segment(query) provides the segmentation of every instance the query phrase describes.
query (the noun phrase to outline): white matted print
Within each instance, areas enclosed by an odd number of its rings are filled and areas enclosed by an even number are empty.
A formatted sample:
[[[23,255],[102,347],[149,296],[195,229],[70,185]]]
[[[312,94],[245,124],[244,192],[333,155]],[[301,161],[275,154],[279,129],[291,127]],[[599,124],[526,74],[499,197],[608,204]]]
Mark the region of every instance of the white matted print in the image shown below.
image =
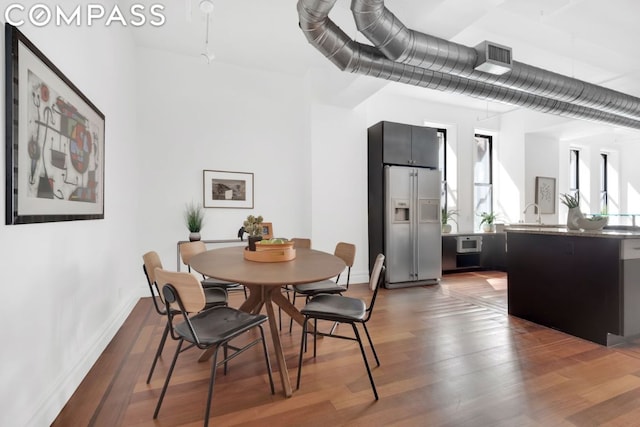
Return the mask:
[[[556,212],[555,201],[556,201],[555,178],[545,177],[536,177],[535,187],[535,201],[540,210],[539,214],[552,214]]]

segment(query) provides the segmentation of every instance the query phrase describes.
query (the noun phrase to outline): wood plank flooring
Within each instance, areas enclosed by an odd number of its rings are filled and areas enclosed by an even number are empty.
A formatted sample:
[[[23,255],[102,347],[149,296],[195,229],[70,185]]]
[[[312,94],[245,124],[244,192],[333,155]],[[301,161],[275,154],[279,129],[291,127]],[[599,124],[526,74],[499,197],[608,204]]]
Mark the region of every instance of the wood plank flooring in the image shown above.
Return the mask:
[[[311,351],[305,354],[301,389],[285,399],[276,373],[276,395],[270,395],[261,352],[256,347],[233,361],[228,376],[218,375],[212,407],[211,425],[224,426],[636,426],[640,425],[640,341],[608,348],[506,315],[506,276],[496,271],[447,275],[439,285],[381,291],[369,326],[382,366],[372,369],[381,399],[375,402],[356,342],[333,339],[318,340],[318,356],[313,360]],[[150,299],[142,299],[52,426],[202,426],[210,364],[196,362],[200,352],[191,349],[181,355],[157,421],[151,418],[176,344],[169,340],[150,385],[144,383],[164,327],[164,320],[154,312]],[[295,380],[301,327],[295,325],[292,335],[283,329],[281,336],[293,384]],[[363,284],[350,286],[349,296],[367,297],[369,289]],[[230,305],[239,306],[243,296],[235,292]]]

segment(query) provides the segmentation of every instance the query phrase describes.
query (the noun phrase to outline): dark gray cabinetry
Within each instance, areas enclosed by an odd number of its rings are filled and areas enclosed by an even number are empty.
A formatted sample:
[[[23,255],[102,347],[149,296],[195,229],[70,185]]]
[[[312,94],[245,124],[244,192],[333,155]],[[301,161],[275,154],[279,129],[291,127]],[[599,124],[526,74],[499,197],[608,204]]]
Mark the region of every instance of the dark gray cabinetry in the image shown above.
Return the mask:
[[[457,256],[456,238],[453,236],[442,236],[442,270],[446,271],[457,270]]]
[[[506,271],[506,254],[505,250],[506,242],[506,233],[481,233],[482,240],[481,251],[478,253],[473,252],[465,253],[457,253],[457,237],[465,237],[462,235],[442,235],[442,268],[443,272],[452,272],[466,270],[477,270],[477,269]]]
[[[482,249],[480,259],[480,266],[484,269],[506,271],[506,253],[505,249],[506,243],[506,233],[487,233],[482,235]]]
[[[437,130],[432,128],[402,124],[390,122],[380,122],[369,129],[369,140],[375,139],[380,146],[382,153],[382,160],[384,164],[394,165],[424,167],[438,169],[438,149]]]

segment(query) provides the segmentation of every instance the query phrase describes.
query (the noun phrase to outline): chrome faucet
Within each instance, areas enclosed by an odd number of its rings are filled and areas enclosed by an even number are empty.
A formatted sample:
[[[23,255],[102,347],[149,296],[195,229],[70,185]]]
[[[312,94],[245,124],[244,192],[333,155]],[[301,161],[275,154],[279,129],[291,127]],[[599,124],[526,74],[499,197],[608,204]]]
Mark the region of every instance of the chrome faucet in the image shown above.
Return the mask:
[[[537,218],[536,221],[538,224],[541,224],[541,218],[539,206],[535,203],[530,203],[524,208],[523,213],[524,214],[526,214],[527,209],[532,206],[534,206],[536,209]]]

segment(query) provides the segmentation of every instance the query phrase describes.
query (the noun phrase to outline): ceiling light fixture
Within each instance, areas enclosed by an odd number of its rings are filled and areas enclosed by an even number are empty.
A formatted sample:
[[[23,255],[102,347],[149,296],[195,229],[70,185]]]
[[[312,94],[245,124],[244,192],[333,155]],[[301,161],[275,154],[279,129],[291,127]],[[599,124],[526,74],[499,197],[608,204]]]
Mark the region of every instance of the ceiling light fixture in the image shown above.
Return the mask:
[[[213,11],[214,7],[212,0],[201,0],[199,4],[200,9],[206,16],[206,26],[205,45],[205,49],[201,56],[208,65],[215,59],[215,54],[209,51],[209,30],[210,16]]]

